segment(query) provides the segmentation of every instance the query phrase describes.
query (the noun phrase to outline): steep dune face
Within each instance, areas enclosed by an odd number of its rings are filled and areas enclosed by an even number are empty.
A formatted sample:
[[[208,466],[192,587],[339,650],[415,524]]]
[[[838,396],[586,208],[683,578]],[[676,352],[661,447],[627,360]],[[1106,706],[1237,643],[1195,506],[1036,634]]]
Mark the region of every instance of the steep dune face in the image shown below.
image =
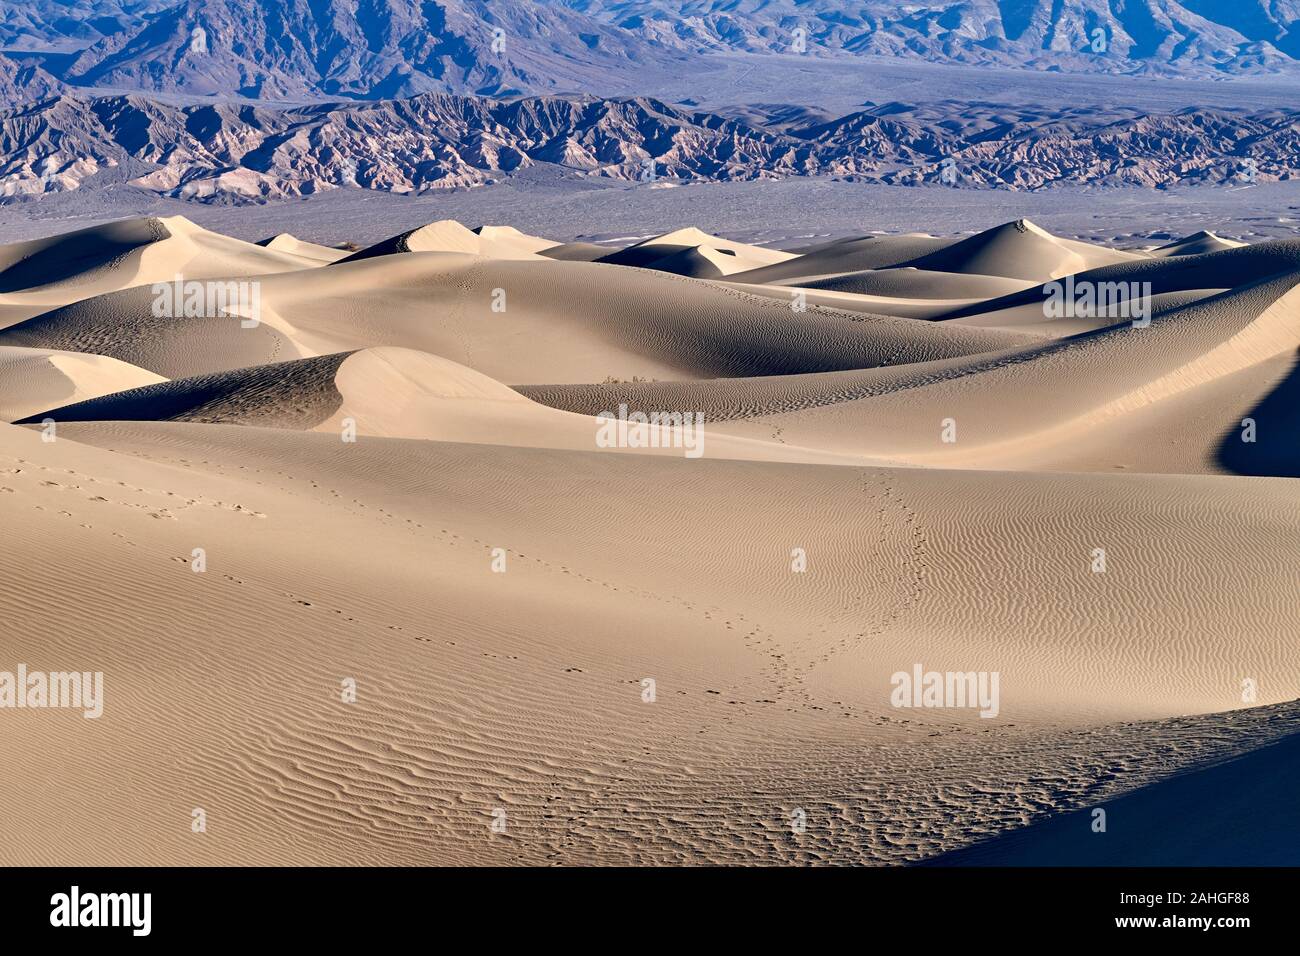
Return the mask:
[[[1217,867],[1230,858],[1249,859],[1254,866],[1290,866],[1300,830],[1285,810],[1300,782],[1300,739],[1292,736],[1258,751],[1140,789],[1115,801],[1107,810],[1128,822],[1124,832],[1112,840],[1093,840],[1091,808],[1060,815],[1014,832],[998,835],[972,847],[939,856],[928,865],[949,866],[1052,866],[1061,859],[1072,859],[1082,866],[1138,866],[1155,857],[1170,867]],[[1224,823],[1207,832],[1195,821],[1213,818]]]
[[[46,773],[17,776],[0,798],[0,857],[26,863],[877,863],[1101,860],[1061,828],[1075,809],[1116,802],[1160,833],[1101,862],[1176,861],[1186,824],[1150,810],[1171,785],[1218,829],[1215,764],[1232,759],[1264,781],[1300,733],[1294,556],[1300,544],[1294,477],[1300,475],[1300,240],[1224,249],[1199,236],[1158,255],[1101,249],[1014,222],[959,241],[913,236],[825,243],[725,277],[685,275],[726,259],[725,243],[684,230],[602,262],[545,256],[548,241],[505,228],[431,223],[342,262],[286,236],[255,247],[172,222],[161,239],[136,222],[72,239],[70,259],[39,243],[0,252],[0,276],[62,304],[0,330],[0,411],[24,425],[0,424],[0,610],[16,660],[88,662],[106,675],[108,710],[102,722],[7,717],[0,762],[57,752]],[[257,302],[162,316],[151,285],[116,286],[166,261],[217,282],[256,282]],[[1240,864],[1238,850],[1294,833],[1286,799],[1267,799],[1242,841],[1207,841],[1197,859]],[[974,677],[972,700],[899,699],[896,682],[921,670]],[[1057,315],[1045,304],[1053,286],[1086,289],[1117,282],[1136,296]],[[213,827],[198,843],[176,813],[176,793],[200,792]],[[816,822],[799,841],[788,838],[793,807]],[[59,601],[32,600],[56,581]],[[509,834],[489,833],[502,810]]]
[[[1060,443],[1105,423],[1182,395],[1215,385],[1224,379],[1279,359],[1291,360],[1300,349],[1300,272],[1203,300],[1153,322],[1151,329],[1158,333],[1136,350],[1135,360],[1145,366],[1145,381],[1087,412],[1053,426],[1050,432],[1032,436],[1036,444]],[[1221,423],[1221,430],[1236,426],[1235,416]],[[1191,354],[1174,345],[1195,345]],[[1176,357],[1176,363],[1160,364],[1166,356]]]
[[[554,245],[539,251],[539,254],[547,258],[565,261],[596,261],[602,258],[610,252],[609,246],[586,242],[573,242]]]
[[[737,271],[743,271],[749,267],[747,263],[738,263],[736,253],[729,250],[718,250],[704,245],[684,248],[679,251],[650,260],[641,267],[693,278],[721,278]]]
[[[510,226],[490,226],[484,225],[472,230],[479,240],[479,254],[500,258],[530,257],[556,245],[552,240],[526,234]]]
[[[1025,352],[1008,361],[970,362],[960,376],[949,376],[911,396],[897,391],[885,402],[889,408],[938,411],[946,406],[968,426],[958,443],[946,450],[924,440],[902,440],[924,457],[934,454],[963,461],[977,446],[1047,442],[1046,429],[1083,429],[1113,416],[1159,401],[1300,346],[1300,328],[1293,315],[1297,300],[1293,289],[1300,275],[1292,275],[1212,296],[1153,319],[1147,328],[1134,327],[1130,321]],[[1061,389],[1062,380],[1074,381],[1076,392]],[[979,391],[980,398],[972,403],[962,399]]]
[[[811,246],[792,249],[795,258],[732,275],[735,281],[748,283],[795,284],[801,280],[868,270],[884,269],[906,263],[949,246],[957,240],[923,236],[869,236],[836,240]]]
[[[910,299],[962,299],[973,309],[987,300],[1039,286],[1043,281],[1146,257],[1053,236],[1028,220],[1018,220],[957,241],[925,236],[872,237],[840,240],[795,250],[796,257],[761,267],[727,274],[728,281],[752,286],[792,286],[824,292]]]
[[[1052,338],[1062,338],[1086,332],[1097,331],[1132,319],[1113,303],[1086,304],[1065,314],[1057,314],[1044,308],[1044,300],[971,313],[967,304],[951,312],[935,311],[933,318],[955,326],[965,325],[1043,335]],[[1224,288],[1207,288],[1153,294],[1143,300],[1144,310],[1153,319],[1205,298],[1229,291]],[[1041,295],[1048,287],[1037,287]]]

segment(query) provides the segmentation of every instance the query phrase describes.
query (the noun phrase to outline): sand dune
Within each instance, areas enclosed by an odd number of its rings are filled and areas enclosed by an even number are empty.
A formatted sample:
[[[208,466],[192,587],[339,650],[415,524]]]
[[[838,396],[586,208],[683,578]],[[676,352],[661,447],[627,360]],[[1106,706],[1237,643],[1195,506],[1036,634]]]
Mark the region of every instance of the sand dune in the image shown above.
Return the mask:
[[[1254,752],[1142,788],[1107,805],[1115,823],[1100,840],[1092,828],[1092,808],[1065,814],[939,857],[932,865],[953,866],[1111,866],[1224,867],[1246,860],[1256,866],[1294,866],[1294,849],[1300,834],[1291,806],[1300,778],[1300,738],[1293,736]],[[1214,819],[1217,824],[1207,830],[1199,821]]]
[[[0,421],[11,422],[44,409],[165,381],[159,375],[105,356],[84,353],[8,347],[0,347]]]
[[[1281,699],[1296,680],[1289,573],[1275,556],[1298,543],[1290,483],[1234,479],[1004,475],[663,459],[371,438],[348,446],[331,437],[219,424],[68,424],[53,446],[20,429],[0,430],[13,548],[2,553],[12,652],[27,661],[103,661],[111,708],[90,736],[76,723],[27,714],[0,739],[0,757],[58,749],[62,761],[12,784],[4,826],[37,827],[48,839],[7,843],[38,862],[391,862],[901,861],[922,859],[1041,820],[1055,804],[1103,800],[1167,774],[1277,739],[1297,721],[1180,717],[1236,708],[1241,673],[1267,674],[1261,704]],[[914,661],[1002,670],[1002,714],[992,723],[969,713],[891,709],[888,674]],[[48,607],[15,600],[56,566],[77,591]],[[1170,529],[1168,513],[1193,508],[1218,517],[1213,528]],[[1096,541],[1114,542],[1115,562],[1105,578],[1086,569]],[[789,840],[788,814],[801,806],[813,822],[806,840]],[[71,784],[90,772],[123,783],[91,794]],[[1226,562],[1253,585],[1249,593],[1217,585]],[[206,809],[210,831],[198,840],[188,827],[190,806]],[[815,562],[806,576],[789,572],[794,542]],[[509,832],[494,840],[487,830],[495,808],[506,808]],[[121,777],[121,760],[138,756],[150,773]],[[357,680],[357,703],[338,702],[344,677]],[[730,560],[683,541],[723,541]],[[188,568],[194,546],[206,550],[206,573]],[[644,677],[656,679],[658,703],[641,701]],[[505,549],[507,571],[492,573],[493,548]],[[112,827],[81,826],[91,809]],[[760,499],[765,520],[745,520]]]
[[[442,221],[346,256],[283,234],[254,246],[175,220],[134,220],[0,249],[0,415],[26,424],[0,424],[0,612],[14,663],[104,671],[104,717],[25,710],[1,713],[0,759],[15,767],[54,753],[0,792],[0,862],[54,864],[1296,863],[1288,768],[1300,730],[1294,555],[1300,546],[1300,239],[1237,247],[1208,233],[1139,254],[1052,236],[1023,219],[959,240],[916,235],[838,240],[784,253],[683,229],[617,251]],[[893,684],[918,669],[997,677],[996,700],[901,707]],[[160,317],[152,282],[185,279],[256,282],[257,303]],[[1138,284],[1149,324],[1106,306],[1056,316],[1045,304],[1062,280]],[[1113,809],[1114,841],[1081,841],[1078,816],[1099,805]],[[698,457],[651,416],[702,415]],[[633,424],[604,444],[597,415],[618,410]],[[190,829],[193,808],[206,811],[207,833]]]
[[[66,299],[66,291],[86,296],[174,278],[178,272],[195,279],[258,275],[298,270],[316,264],[307,258],[273,245],[263,247],[204,230],[181,216],[126,220],[45,239],[0,246],[0,294],[44,292],[57,299]]]
[[[395,254],[417,252],[440,252],[476,255],[508,259],[534,259],[538,252],[556,245],[552,241],[526,235],[511,227],[480,227],[474,231],[453,220],[442,220],[398,235],[350,255],[339,261],[352,262]]]
[[[280,233],[257,244],[276,251],[284,252],[298,257],[317,261],[324,264],[332,263],[346,257],[348,253],[344,250],[304,241],[287,233]]]
[[[288,333],[268,316],[255,327],[243,328],[243,320],[236,314],[158,318],[153,314],[157,296],[148,285],[78,301],[0,330],[0,345],[87,352],[109,356],[171,379],[256,365],[294,357],[305,357]]]
[[[1157,295],[1213,289],[1229,289],[1300,270],[1300,240],[1275,240],[1237,248],[1206,253],[1157,258],[1147,257],[1086,270],[1074,276],[1075,283],[1149,283],[1148,294]],[[1027,304],[1041,305],[1046,296],[1044,283],[1032,288],[953,311],[944,318],[954,318]]]
[[[1136,258],[1134,254],[1062,239],[1051,235],[1030,221],[1021,219],[989,230],[901,264],[929,270],[1040,281],[1046,278],[1057,278]]]
[[[607,379],[728,377],[867,367],[989,352],[1036,339],[1018,332],[938,326],[903,318],[814,307],[797,314],[789,300],[665,274],[596,263],[491,259],[444,253],[406,253],[338,263],[319,270],[260,279],[261,323],[252,329],[229,317],[156,320],[152,315],[150,289],[141,288],[88,299],[0,331],[0,345],[97,351],[174,378],[380,345],[405,347],[442,356],[508,384],[547,381],[593,382]]]
[[[1043,335],[1059,338],[1102,329],[1115,325],[1131,323],[1132,317],[1124,314],[1123,308],[1098,306],[1088,309],[1076,309],[1073,314],[1060,316],[1046,315],[1042,300],[1007,307],[972,313],[965,306],[953,311],[957,318],[949,318],[949,313],[937,313],[933,317],[955,326],[965,325]],[[1148,315],[1153,319],[1202,299],[1228,291],[1224,288],[1214,289],[1195,289],[1151,295],[1147,303]]]
[[[970,468],[1055,469],[1066,455],[1073,469],[1106,470],[1128,466],[1130,447],[1122,425],[1126,420],[1168,409],[1182,410],[1181,401],[1249,369],[1293,357],[1300,348],[1299,272],[1191,302],[1156,315],[1148,328],[1134,328],[1130,322],[997,354],[891,368],[775,377],[752,377],[736,383],[688,382],[602,386],[525,387],[525,394],[558,407],[583,412],[595,403],[627,402],[632,408],[689,408],[702,411],[718,430],[759,437],[778,434],[795,443],[921,465]],[[1194,436],[1175,430],[1195,444],[1181,448],[1178,461],[1198,460],[1209,471],[1227,434],[1240,427],[1242,415],[1264,400],[1279,380],[1276,374],[1258,379],[1254,395],[1218,407],[1213,419],[1198,418]],[[1270,436],[1253,443],[1262,457],[1292,462],[1286,429],[1270,424]],[[1147,471],[1178,471],[1182,465],[1159,466],[1159,456],[1145,457]],[[944,441],[947,420],[953,421],[954,441]],[[1089,459],[1079,455],[1081,441],[1092,450]],[[1117,427],[1110,441],[1099,431]]]
[[[601,258],[601,262],[650,269],[699,278],[716,278],[789,261],[795,258],[793,254],[757,246],[734,242],[709,235],[694,227],[690,227],[647,239]]]
[[[1143,257],[1137,254],[1056,238],[1028,220],[1018,220],[958,241],[922,236],[878,237],[842,240],[803,249],[797,257],[769,266],[728,275],[731,281],[758,284],[795,285],[828,291],[913,298],[987,299],[1012,293],[1043,281]]]
[[[553,409],[532,401],[507,386],[446,359],[409,349],[382,347],[160,382],[147,372],[150,384],[105,394],[106,388],[90,399],[43,410],[17,422],[168,421],[242,425],[327,432],[335,435],[378,436],[590,451],[602,427],[598,418]],[[692,420],[669,425],[631,423],[629,446],[610,446],[612,452],[712,458],[846,464],[863,459],[780,443],[694,432]],[[129,369],[109,358],[80,356]]]
[[[359,434],[432,440],[482,443],[530,448],[561,448],[589,452],[602,424],[592,417],[561,411],[531,401],[513,389],[468,368],[433,355],[400,348],[374,348],[351,354],[338,368],[334,382],[341,399],[337,410],[314,430],[338,434],[351,423]],[[628,447],[612,446],[608,451],[669,456],[820,463],[851,463],[854,458],[780,443],[693,432],[690,419],[678,425],[631,424]],[[601,409],[615,416],[615,409]]]
[[[924,236],[870,236],[844,239],[792,250],[798,257],[735,275],[735,280],[744,282],[787,284],[792,280],[892,267],[940,250],[952,244],[955,240]]]
[[[889,268],[802,279],[792,284],[802,288],[870,295],[933,299],[986,299],[1013,293],[1038,284],[1035,280],[1008,279],[1000,276],[968,275],[923,270],[912,267]]]
[[[529,235],[509,226],[478,226],[473,231],[479,238],[479,254],[500,258],[531,257],[531,255],[552,248],[556,245],[552,240]]]
[[[571,242],[552,246],[539,251],[540,255],[549,258],[567,261],[595,261],[610,253],[610,246],[586,242]]]
[[[341,400],[333,379],[349,353],[339,354],[239,369],[146,385],[54,408],[28,418],[29,422],[48,417],[60,422],[111,420],[180,421],[211,423],[233,423],[271,427],[311,429],[330,416]]]
[[[987,300],[978,297],[962,298],[926,298],[919,295],[880,295],[813,288],[742,283],[728,278],[727,283],[731,288],[747,294],[771,298],[784,303],[799,302],[806,305],[845,312],[855,312],[874,317],[891,316],[895,318],[932,319],[941,318],[955,311],[978,306]]]
[[[1165,257],[1187,255],[1196,255],[1242,247],[1247,244],[1233,240],[1224,239],[1209,231],[1202,231],[1159,247],[1152,251],[1151,255]]]
[[[0,246],[0,323],[10,325],[63,305],[105,293],[161,282],[172,282],[179,274],[194,280],[245,277],[296,271],[321,265],[319,258],[237,240],[201,228],[180,216],[126,220],[44,239]]]

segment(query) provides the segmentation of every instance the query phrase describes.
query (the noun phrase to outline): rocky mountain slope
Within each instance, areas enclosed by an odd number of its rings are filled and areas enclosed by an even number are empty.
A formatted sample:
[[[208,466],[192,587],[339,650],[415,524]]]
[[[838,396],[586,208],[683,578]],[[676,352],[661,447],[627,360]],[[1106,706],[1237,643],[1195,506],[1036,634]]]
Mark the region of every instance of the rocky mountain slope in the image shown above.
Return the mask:
[[[749,109],[740,117],[688,110],[646,98],[620,100],[548,97],[507,100],[428,93],[404,100],[285,109],[234,105],[173,106],[136,95],[85,99],[63,94],[34,107],[0,111],[0,196],[15,199],[122,180],[159,194],[210,202],[252,202],[351,187],[406,193],[481,185],[546,169],[559,176],[618,180],[654,188],[692,182],[819,176],[903,184],[933,183],[958,188],[1034,189],[1068,182],[1157,187],[1191,183],[1217,183],[1237,187],[1300,175],[1300,111],[1235,111],[1191,109],[1165,115],[1127,110],[1058,112],[976,104],[882,105],[830,120],[800,111]]]
[[[0,55],[0,102],[6,105],[42,99],[63,90],[63,84],[38,66],[27,65]]]
[[[676,55],[623,30],[600,23],[559,5],[545,5],[528,0],[332,0],[188,0],[99,39],[61,67],[61,77],[76,86],[269,99],[336,97],[369,98],[399,97],[432,91],[499,93],[552,90],[583,91],[603,76],[628,71],[642,64],[666,64]]]
[[[141,27],[148,16],[173,5],[176,0],[5,0],[0,6],[0,48],[24,50],[46,50],[79,49],[106,36],[133,32]]]
[[[981,63],[1119,73],[1249,72],[1286,65],[1300,56],[1300,3],[1295,0],[1134,0],[1118,3],[1101,0],[967,0],[942,3],[902,3],[890,0],[544,0],[577,10],[602,23],[611,23],[654,42],[708,49],[834,54],[840,52],[921,58],[934,62]]]
[[[437,91],[492,95],[634,91],[645,70],[680,71],[699,66],[701,55],[755,52],[840,58],[870,55],[949,63],[1084,72],[1193,76],[1265,73],[1300,69],[1300,0],[1124,0],[963,0],[923,6],[880,0],[298,0],[0,0],[0,48],[57,53],[33,61],[69,85],[97,90],[231,96],[265,100],[380,99]]]

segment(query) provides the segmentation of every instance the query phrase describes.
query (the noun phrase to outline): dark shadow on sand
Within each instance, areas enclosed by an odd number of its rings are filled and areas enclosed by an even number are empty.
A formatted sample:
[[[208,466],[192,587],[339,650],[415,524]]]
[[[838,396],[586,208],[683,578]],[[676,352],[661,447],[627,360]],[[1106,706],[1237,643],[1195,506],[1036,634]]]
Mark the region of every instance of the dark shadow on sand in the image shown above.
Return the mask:
[[[1297,866],[1300,858],[1300,737],[1300,733],[1238,758],[1200,770],[1194,770],[1080,810],[1069,812],[924,862],[928,866]],[[1106,832],[1093,832],[1095,808],[1105,810]]]
[[[1300,351],[1286,376],[1266,398],[1242,416],[1255,421],[1255,442],[1242,441],[1243,430],[1239,422],[1223,437],[1216,456],[1220,465],[1233,473],[1250,476],[1285,477],[1300,477]]]

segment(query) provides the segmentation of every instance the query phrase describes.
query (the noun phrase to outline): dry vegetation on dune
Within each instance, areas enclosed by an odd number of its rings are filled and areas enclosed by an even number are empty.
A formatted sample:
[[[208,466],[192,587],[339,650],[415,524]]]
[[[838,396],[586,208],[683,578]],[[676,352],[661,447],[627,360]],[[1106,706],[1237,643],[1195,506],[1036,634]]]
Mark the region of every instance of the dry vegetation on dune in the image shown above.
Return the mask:
[[[1285,769],[1300,731],[1295,477],[1300,477],[1300,239],[1245,245],[1204,232],[1160,247],[1113,249],[1057,237],[1022,219],[959,240],[917,235],[856,237],[781,252],[685,228],[617,250],[441,221],[350,252],[280,234],[254,245],[172,218],[132,220],[0,248],[0,599],[12,667],[103,672],[103,715],[24,708],[5,712],[0,760],[41,767],[0,789],[0,823],[4,864],[334,863],[1202,863],[1299,862]],[[971,674],[979,699],[900,694],[898,676]],[[1241,779],[1265,795],[1218,840],[1198,840],[1189,829],[1235,809]],[[1100,805],[1143,823],[1090,841],[1086,811]]]

